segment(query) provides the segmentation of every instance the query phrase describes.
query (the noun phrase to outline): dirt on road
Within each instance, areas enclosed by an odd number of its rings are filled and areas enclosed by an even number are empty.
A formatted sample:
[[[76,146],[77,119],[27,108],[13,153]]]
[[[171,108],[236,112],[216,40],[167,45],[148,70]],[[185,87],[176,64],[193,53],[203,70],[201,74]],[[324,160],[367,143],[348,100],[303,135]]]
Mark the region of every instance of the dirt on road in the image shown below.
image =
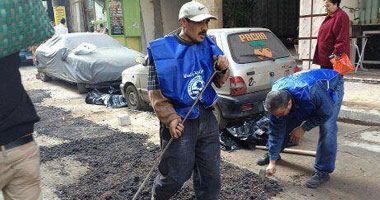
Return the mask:
[[[103,106],[89,105],[84,102],[85,96],[77,93],[76,87],[59,81],[54,81],[47,83],[35,79],[36,68],[30,67],[22,67],[21,71],[24,86],[31,96],[41,117],[41,121],[36,126],[36,140],[41,148],[41,170],[43,186],[44,199],[130,199],[150,168],[159,151],[159,139],[158,135],[159,123],[155,114],[151,112],[133,111],[127,108],[115,109],[108,109]],[[305,187],[304,183],[312,175],[314,158],[283,154],[275,178],[279,179],[279,183],[267,180],[263,181],[255,174],[262,168],[256,165],[256,161],[265,151],[240,150],[233,152],[222,152],[222,199],[305,199],[309,200],[326,199],[377,199],[380,195],[380,175],[376,166],[380,166],[380,131],[378,127],[365,131],[368,127],[343,123],[339,123],[338,142],[338,155],[336,163],[336,168],[329,182],[320,188],[312,190]],[[295,148],[315,151],[318,139],[318,128],[303,136],[301,144]],[[174,199],[194,199],[194,191],[189,180],[180,192]],[[119,115],[130,115],[132,125],[123,127],[118,124]],[[139,199],[149,199],[152,181],[150,181]]]
[[[131,199],[136,192],[160,151],[159,145],[154,143],[157,139],[150,140],[150,133],[158,131],[158,127],[153,113],[127,112],[132,118],[132,124],[135,128],[129,127],[127,131],[121,130],[113,119],[117,119],[117,113],[128,108],[109,110],[102,106],[86,105],[83,98],[78,98],[77,94],[70,90],[65,94],[64,89],[58,87],[62,86],[70,88],[71,86],[60,82],[52,83],[53,87],[46,89],[37,88],[36,85],[46,85],[30,79],[24,83],[41,119],[35,126],[35,137],[40,146],[41,155],[42,177],[46,199]],[[221,170],[223,184],[222,185],[221,199],[268,199],[282,191],[282,187],[273,180],[260,178],[257,174],[229,163],[222,161]],[[183,188],[173,199],[185,200],[190,199],[195,199],[191,181],[188,181]],[[152,182],[158,172],[156,171],[141,194],[139,199],[150,199]],[[140,123],[146,125],[143,127],[138,127]],[[33,87],[29,81],[34,82]],[[149,125],[151,129],[144,127]]]

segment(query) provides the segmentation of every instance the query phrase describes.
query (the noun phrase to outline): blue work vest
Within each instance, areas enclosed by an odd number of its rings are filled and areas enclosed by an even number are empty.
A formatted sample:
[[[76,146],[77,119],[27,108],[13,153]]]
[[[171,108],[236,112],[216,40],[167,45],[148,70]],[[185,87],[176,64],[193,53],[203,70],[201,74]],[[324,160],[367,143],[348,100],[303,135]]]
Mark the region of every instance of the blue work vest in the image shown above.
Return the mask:
[[[293,75],[284,77],[275,82],[272,88],[273,91],[280,90],[287,90],[292,96],[296,106],[294,108],[297,119],[301,121],[304,121],[310,118],[312,113],[316,108],[314,104],[312,103],[310,93],[310,89],[317,83],[325,85],[326,90],[329,94],[335,103],[337,97],[335,91],[341,77],[339,73],[333,70],[327,69],[317,69],[304,72]]]
[[[190,109],[190,108],[213,73],[213,55],[223,55],[222,51],[217,46],[212,39],[207,36],[203,42],[199,44],[189,45],[180,44],[175,37],[176,36],[171,35],[156,40],[149,43],[148,52],[149,58],[153,60],[156,67],[160,88],[163,95],[171,100],[176,111],[183,119]],[[210,84],[205,90],[200,100],[200,101],[206,108],[212,106],[217,98],[217,94]],[[195,106],[188,119],[193,119],[199,117],[199,107]]]

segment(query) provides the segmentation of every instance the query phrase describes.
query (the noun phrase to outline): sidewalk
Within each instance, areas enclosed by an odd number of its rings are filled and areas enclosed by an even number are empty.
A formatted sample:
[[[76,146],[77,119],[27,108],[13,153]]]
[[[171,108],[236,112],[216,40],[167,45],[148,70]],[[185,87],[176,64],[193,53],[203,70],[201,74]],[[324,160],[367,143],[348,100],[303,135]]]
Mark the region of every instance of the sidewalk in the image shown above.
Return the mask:
[[[378,70],[369,73],[365,73],[349,74],[345,77],[345,93],[341,110],[339,116],[340,119],[345,120],[359,121],[360,123],[380,125],[380,71]]]
[[[356,73],[348,73],[345,77],[346,80],[349,81],[355,82],[374,83],[380,83],[380,70],[376,69],[367,69],[366,71],[360,70]]]

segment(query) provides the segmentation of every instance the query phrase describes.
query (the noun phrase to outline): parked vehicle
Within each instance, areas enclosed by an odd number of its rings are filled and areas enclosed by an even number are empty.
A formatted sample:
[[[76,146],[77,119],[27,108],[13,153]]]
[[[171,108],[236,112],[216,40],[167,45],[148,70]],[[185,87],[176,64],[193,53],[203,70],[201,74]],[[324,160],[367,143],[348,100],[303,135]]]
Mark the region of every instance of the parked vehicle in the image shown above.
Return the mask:
[[[36,53],[37,66],[38,72],[42,81],[49,81],[52,77],[66,81],[77,85],[79,93],[86,93],[88,88],[92,88],[107,87],[111,85],[119,85],[121,81],[121,75],[122,71],[136,64],[136,57],[144,55],[139,52],[122,46],[118,41],[107,35],[96,33],[70,33],[56,36],[50,39],[45,43],[38,47]]]
[[[220,128],[225,127],[229,121],[250,117],[264,112],[263,103],[267,94],[271,89],[273,83],[278,79],[284,76],[290,75],[300,70],[297,66],[295,60],[279,39],[268,29],[260,28],[227,28],[223,29],[212,29],[208,31],[208,35],[215,40],[217,44],[223,51],[229,61],[230,76],[225,85],[221,89],[215,88],[219,96],[215,108],[215,114],[218,120]],[[148,68],[145,61],[140,63],[142,63],[123,71],[121,89],[130,107],[138,109],[145,105],[149,102],[147,90]]]

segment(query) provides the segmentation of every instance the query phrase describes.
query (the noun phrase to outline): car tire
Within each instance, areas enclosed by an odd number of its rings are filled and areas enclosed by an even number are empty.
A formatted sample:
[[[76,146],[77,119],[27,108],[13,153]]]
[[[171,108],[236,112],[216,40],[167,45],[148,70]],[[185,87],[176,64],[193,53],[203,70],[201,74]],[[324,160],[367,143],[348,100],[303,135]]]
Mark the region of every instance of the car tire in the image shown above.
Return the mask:
[[[77,83],[77,89],[79,94],[84,94],[88,92],[88,89],[87,89],[85,84],[81,83]]]
[[[39,76],[41,81],[46,82],[50,81],[51,80],[51,76],[50,78],[46,73],[42,72],[38,72]]]
[[[139,110],[141,110],[144,106],[144,104],[139,95],[135,86],[129,84],[125,90],[125,94],[124,98],[126,99],[127,104],[130,109]]]
[[[223,116],[220,108],[218,107],[220,106],[215,105],[215,110],[214,108],[213,112],[215,116],[219,126],[219,130],[220,130],[224,129],[227,125],[228,124],[226,119]]]

